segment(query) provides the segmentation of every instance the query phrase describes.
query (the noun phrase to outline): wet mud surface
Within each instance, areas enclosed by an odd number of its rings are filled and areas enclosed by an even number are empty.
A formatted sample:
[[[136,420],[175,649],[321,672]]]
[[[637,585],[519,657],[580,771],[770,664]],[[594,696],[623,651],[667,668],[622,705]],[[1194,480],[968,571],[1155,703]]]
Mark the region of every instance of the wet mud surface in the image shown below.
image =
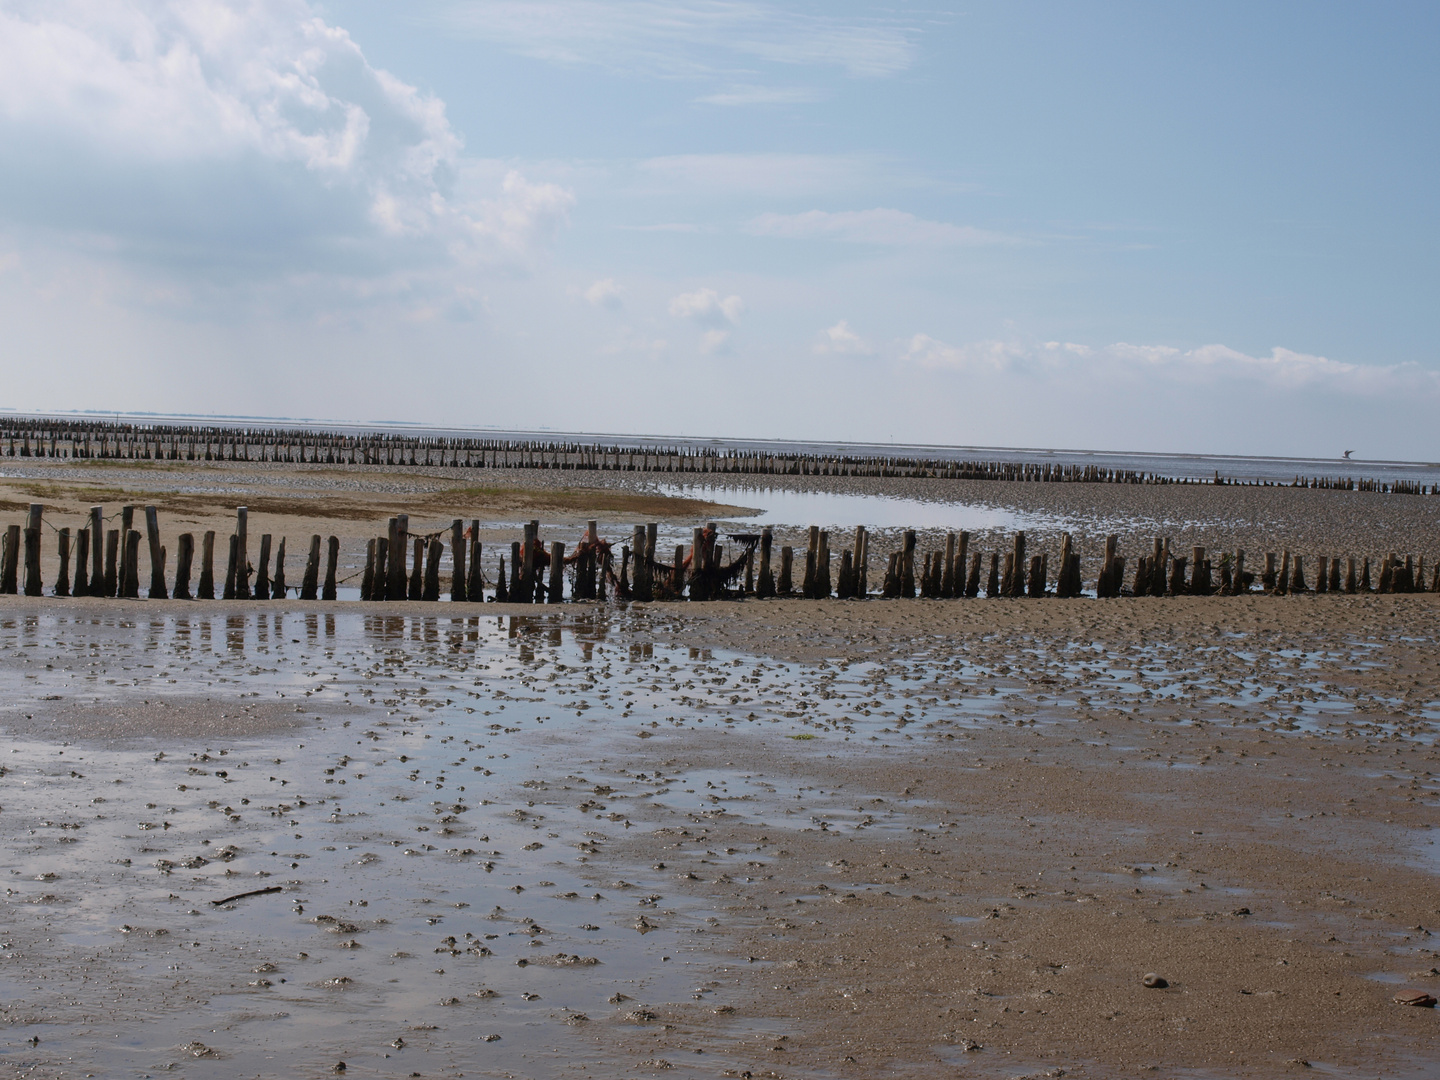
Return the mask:
[[[379,615],[345,606],[9,601],[0,613],[0,878],[0,1073],[21,1076],[600,1076],[737,1077],[1239,1075],[1426,1076],[1437,1011],[1393,1004],[1397,991],[1440,986],[1439,900],[1436,606],[1428,597],[1385,597],[1306,605],[960,603],[668,605],[546,611],[399,604]]]

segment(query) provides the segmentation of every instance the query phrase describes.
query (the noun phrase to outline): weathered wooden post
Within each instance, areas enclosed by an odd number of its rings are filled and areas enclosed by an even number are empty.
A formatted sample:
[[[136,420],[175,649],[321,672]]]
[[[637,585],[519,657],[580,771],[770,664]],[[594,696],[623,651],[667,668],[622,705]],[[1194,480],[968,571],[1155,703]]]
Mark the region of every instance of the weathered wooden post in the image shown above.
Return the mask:
[[[803,599],[813,599],[816,595],[816,576],[818,557],[819,535],[820,531],[818,526],[812,525],[808,528],[807,546],[801,592]]]
[[[164,561],[161,555],[161,543],[158,524],[158,514],[155,506],[147,504],[144,508],[151,572],[151,580],[148,595],[150,599],[166,599],[168,594],[164,573]]]
[[[531,603],[535,602],[536,584],[536,567],[538,563],[538,521],[532,521],[525,525],[523,532],[524,537],[520,554],[522,562],[518,594],[511,597],[512,602]]]
[[[1275,589],[1277,573],[1276,566],[1276,555],[1272,552],[1267,552],[1265,558],[1265,566],[1261,578],[1262,590],[1269,593]]]
[[[817,558],[815,580],[815,594],[817,598],[828,598],[832,591],[831,556],[828,530],[820,530],[818,535]]]
[[[192,572],[194,549],[194,535],[187,532],[179,535],[177,550],[177,562],[173,595],[174,599],[191,600],[190,581]]]
[[[471,603],[483,603],[483,571],[481,559],[482,549],[479,537],[479,519],[472,519],[470,530],[470,543],[466,589],[467,598]]]
[[[286,550],[286,537],[281,536],[276,552],[275,572],[272,581],[270,595],[270,599],[281,600],[286,599],[287,589],[284,566]]]
[[[1191,578],[1188,592],[1193,595],[1208,595],[1211,590],[1209,563],[1206,558],[1206,548],[1199,546],[1192,546],[1192,555]]]
[[[1170,561],[1170,574],[1166,594],[1174,596],[1184,595],[1188,591],[1185,576],[1187,559],[1182,556],[1175,556]]]
[[[634,600],[649,600],[649,594],[645,579],[646,575],[643,567],[646,546],[645,529],[644,525],[635,525],[632,530],[631,557],[632,561],[631,570],[630,590]],[[692,558],[692,581],[698,558]],[[698,557],[699,551],[698,546],[694,555]]]
[[[956,542],[956,533],[947,531],[943,568],[939,593],[942,598],[951,598],[956,594],[955,577]]]
[[[1317,558],[1317,566],[1315,590],[1317,594],[1328,592],[1329,579],[1329,568],[1328,557],[1320,554]]]
[[[868,592],[868,533],[864,526],[857,526],[855,534],[855,576],[854,595],[864,599]]]
[[[1138,556],[1135,578],[1133,582],[1132,592],[1135,597],[1143,597],[1149,593],[1151,578],[1150,556]]]
[[[916,544],[916,532],[912,528],[904,531],[899,571],[901,596],[908,598],[914,598],[916,594],[914,568],[914,555]]]
[[[993,598],[999,596],[1001,592],[999,552],[990,553],[989,571],[987,581],[986,594],[987,598]],[[1006,558],[1013,561],[1013,552]]]
[[[314,600],[318,598],[319,584],[321,538],[320,534],[312,534],[310,545],[302,580],[300,595],[300,600]]]
[[[555,541],[550,544],[550,560],[547,602],[554,604],[562,603],[563,598],[564,570],[564,558],[565,544]]]
[[[271,595],[270,586],[269,563],[272,545],[272,534],[266,533],[261,535],[259,554],[259,564],[254,584],[254,598],[258,600],[269,600]]]
[[[229,546],[226,575],[222,593],[222,599],[229,600],[236,598],[236,581],[238,573],[238,534],[232,533],[229,538]]]
[[[467,589],[465,529],[463,519],[453,519],[451,529],[451,548],[452,568],[450,598],[452,602],[466,602],[468,595]]]
[[[236,562],[232,597],[239,599],[247,599],[251,598],[248,555],[248,507],[237,507],[236,548]]]
[[[1151,576],[1149,594],[1157,597],[1166,594],[1166,572],[1169,559],[1169,542],[1155,537],[1150,564]]]
[[[71,594],[69,564],[70,560],[71,542],[70,529],[66,527],[59,530],[57,536],[58,542],[59,570],[53,592],[56,597],[67,597]]]
[[[202,536],[202,550],[201,569],[196,592],[197,599],[214,600],[214,550],[216,534],[214,530],[207,530]]]
[[[413,557],[411,570],[408,582],[408,599],[419,602],[424,597],[426,552],[428,546],[425,536],[413,536]],[[437,600],[438,598],[438,576],[437,578]]]
[[[321,594],[323,600],[337,600],[338,591],[336,578],[338,565],[339,545],[338,537],[331,535],[327,541],[327,555],[325,576]]]
[[[982,552],[976,551],[971,556],[964,592],[964,597],[972,599],[978,597],[980,589],[980,578],[982,563]]]
[[[376,537],[375,575],[372,587],[371,600],[384,600],[388,598],[389,565],[389,535]]]
[[[128,567],[126,562],[128,546],[128,537],[133,525],[134,507],[126,505],[121,507],[120,546],[118,556],[119,560],[117,570],[117,585],[116,596],[124,598],[125,585],[129,577]]]
[[[1358,592],[1368,593],[1372,591],[1370,567],[1370,559],[1368,556],[1363,558],[1361,575],[1358,587]]]
[[[1340,593],[1343,587],[1341,577],[1339,556],[1331,557],[1330,570],[1329,591],[1332,593]]]
[[[104,545],[105,537],[103,513],[103,505],[90,506],[90,538],[92,550],[89,556],[91,560],[90,581],[90,594],[97,596],[107,595],[104,591],[106,576],[104,566]]]
[[[104,591],[100,595],[108,597],[118,597],[121,584],[118,574],[118,569],[120,538],[120,533],[118,529],[107,530],[105,542]]]
[[[387,554],[388,559],[387,570],[386,599],[394,601],[408,600],[409,573],[407,569],[407,549],[410,539],[408,514],[400,514],[395,517],[394,534],[389,543]]]
[[[656,557],[658,534],[658,523],[652,522],[646,525],[645,542],[645,557],[644,561],[647,598],[653,598],[653,568],[656,563]],[[714,569],[712,561],[713,556],[713,539],[707,542],[706,554],[707,560],[707,569]],[[715,527],[714,522],[709,524],[709,536],[713,538]]]
[[[43,504],[30,504],[24,536],[24,576],[23,591],[26,596],[43,596],[43,583],[41,575],[41,533],[43,510]]]
[[[376,578],[375,574],[377,541],[375,538],[367,539],[365,565],[362,573],[361,592],[361,600],[366,601],[372,600]]]
[[[756,595],[761,598],[767,598],[775,595],[776,587],[773,573],[771,567],[771,558],[773,542],[773,530],[769,525],[762,528],[760,544],[760,560],[758,580],[756,588]]]
[[[123,592],[123,598],[139,599],[138,571],[138,555],[141,535],[137,530],[131,529],[127,534],[125,540],[125,578]]]
[[[91,552],[91,547],[88,528],[81,528],[75,536],[75,573],[72,588],[72,595],[82,597],[91,595],[88,577],[88,568]]]
[[[1042,555],[1031,556],[1026,593],[1030,598],[1044,598],[1046,591],[1046,579],[1044,569],[1044,559]]]
[[[421,600],[431,602],[438,601],[440,596],[439,564],[443,555],[443,544],[438,537],[432,537],[428,543],[426,555],[424,562],[424,577]]]
[[[793,579],[792,574],[794,550],[789,546],[781,546],[781,567],[777,587],[777,594],[783,596],[793,596]]]
[[[530,602],[529,599],[522,599],[519,595],[521,591],[522,552],[523,542],[511,542],[511,559],[508,591],[507,596],[510,602]]]

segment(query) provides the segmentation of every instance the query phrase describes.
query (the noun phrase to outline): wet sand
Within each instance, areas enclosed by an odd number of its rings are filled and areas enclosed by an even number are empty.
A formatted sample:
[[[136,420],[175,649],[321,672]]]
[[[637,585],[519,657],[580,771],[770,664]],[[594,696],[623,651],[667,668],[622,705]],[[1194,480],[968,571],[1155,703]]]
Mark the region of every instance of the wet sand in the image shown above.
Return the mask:
[[[1419,596],[809,603],[799,601],[563,607],[5,600],[0,606],[0,819],[7,890],[0,945],[0,1065],[24,1076],[327,1076],[496,1076],[1240,1076],[1425,1077],[1432,1067],[1437,1011],[1394,1004],[1396,992],[1440,987],[1437,816],[1440,597]],[[215,905],[213,901],[274,884],[280,891]]]

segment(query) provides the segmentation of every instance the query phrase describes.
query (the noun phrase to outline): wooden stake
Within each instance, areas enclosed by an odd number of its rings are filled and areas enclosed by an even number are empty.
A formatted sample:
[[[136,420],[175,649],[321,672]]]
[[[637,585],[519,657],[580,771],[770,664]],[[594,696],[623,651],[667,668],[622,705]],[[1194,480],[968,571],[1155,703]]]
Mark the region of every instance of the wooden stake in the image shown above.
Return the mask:
[[[90,508],[90,539],[92,548],[90,578],[90,595],[99,596],[107,595],[104,591],[106,576],[104,568],[104,546],[105,536],[102,505],[95,505]]]
[[[420,599],[433,602],[440,600],[439,564],[443,555],[444,545],[437,536],[429,540],[424,562],[424,580]],[[417,539],[417,544],[424,542]]]
[[[139,599],[138,573],[138,555],[141,535],[137,530],[131,529],[127,534],[125,540],[125,580],[122,594],[124,598]]]
[[[464,523],[462,519],[453,519],[451,530],[451,548],[452,568],[450,598],[452,602],[465,602],[467,599],[466,548]]]
[[[286,538],[281,536],[276,552],[275,572],[272,581],[270,595],[270,599],[281,600],[286,599],[287,587],[284,564],[286,551]]]
[[[563,602],[564,566],[564,559],[565,545],[560,542],[552,542],[550,546],[550,560],[547,602],[557,604]]]
[[[88,528],[82,528],[77,533],[75,539],[75,574],[72,589],[73,596],[82,597],[91,595],[88,576],[88,571],[91,549]]]
[[[213,600],[215,595],[214,584],[214,552],[216,533],[212,530],[207,530],[202,536],[202,549],[201,570],[196,592],[197,599]]]
[[[178,540],[176,573],[173,593],[174,599],[185,600],[192,599],[190,588],[194,551],[194,535],[187,532],[180,535]]]
[[[982,562],[982,552],[976,551],[972,556],[966,580],[964,596],[971,599],[978,597],[980,588],[980,577]]]
[[[956,536],[955,532],[947,532],[946,543],[939,595],[944,598],[952,598],[956,593],[955,578]]]
[[[760,544],[760,558],[759,575],[756,590],[756,595],[761,598],[767,598],[775,595],[776,587],[771,567],[771,560],[773,540],[773,532],[771,526],[764,526],[762,530]]]
[[[903,542],[901,554],[900,577],[901,596],[908,598],[912,598],[916,595],[914,571],[914,554],[916,546],[916,532],[912,529],[906,529],[903,535]]]
[[[248,507],[237,507],[237,526],[235,534],[237,546],[236,550],[237,554],[232,597],[239,599],[247,599],[251,598],[250,581],[250,568],[248,560],[248,542],[247,538],[248,518]]]
[[[784,596],[793,596],[793,588],[792,571],[794,550],[789,546],[781,546],[781,568],[777,588],[777,594]]]
[[[987,599],[1000,596],[1001,586],[998,552],[991,552],[986,592]],[[1008,558],[1013,559],[1013,552]]]
[[[325,576],[321,596],[323,600],[330,601],[337,599],[338,592],[337,583],[337,575],[339,548],[339,539],[332,534],[327,541],[327,552]]]
[[[272,545],[272,534],[266,533],[261,535],[259,554],[259,564],[254,583],[254,598],[258,600],[270,600],[270,587],[269,564]]]
[[[71,547],[71,535],[68,527],[59,529],[57,536],[58,544],[58,554],[60,566],[53,592],[56,597],[68,597],[71,591],[70,584],[70,572],[69,568]]]
[[[148,504],[144,509],[145,522],[151,573],[151,577],[148,595],[149,599],[164,599],[168,596],[161,553],[161,542],[159,530],[157,508]]]
[[[367,601],[374,599],[374,589],[376,578],[377,539],[372,538],[367,540],[365,564],[362,574],[361,593],[361,601]]]
[[[129,578],[129,569],[126,562],[128,545],[128,536],[133,526],[134,512],[134,506],[122,506],[121,511],[120,545],[116,596],[124,597],[125,584]]]
[[[118,569],[120,533],[118,529],[107,530],[105,544],[104,591],[101,595],[108,597],[118,597],[121,583],[118,577]]]
[[[303,575],[300,596],[300,600],[313,600],[318,599],[320,567],[321,535],[317,534],[312,534],[309,550]]]
[[[43,504],[30,504],[26,527],[24,531],[24,594],[28,596],[43,596],[43,584],[41,576],[41,530],[43,510]]]
[[[427,546],[427,540],[422,536],[413,536],[413,557],[410,575],[408,581],[408,599],[414,601],[422,600],[425,593],[425,566]],[[436,598],[438,599],[438,576]]]
[[[817,598],[828,598],[832,591],[832,581],[830,563],[831,555],[829,545],[829,535],[827,530],[820,530],[818,535],[817,556],[814,590]]]

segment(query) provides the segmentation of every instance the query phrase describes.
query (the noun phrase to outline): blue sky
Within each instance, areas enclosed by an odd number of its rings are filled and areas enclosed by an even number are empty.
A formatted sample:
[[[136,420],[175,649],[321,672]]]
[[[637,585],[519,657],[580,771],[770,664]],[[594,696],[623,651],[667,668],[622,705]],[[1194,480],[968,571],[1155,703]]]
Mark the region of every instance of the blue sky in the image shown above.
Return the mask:
[[[154,409],[589,430],[1156,450],[1439,458],[1440,360],[1431,323],[1437,286],[1440,12],[1433,5],[988,3],[963,6],[722,0],[329,0],[0,0],[0,351],[7,407]]]

